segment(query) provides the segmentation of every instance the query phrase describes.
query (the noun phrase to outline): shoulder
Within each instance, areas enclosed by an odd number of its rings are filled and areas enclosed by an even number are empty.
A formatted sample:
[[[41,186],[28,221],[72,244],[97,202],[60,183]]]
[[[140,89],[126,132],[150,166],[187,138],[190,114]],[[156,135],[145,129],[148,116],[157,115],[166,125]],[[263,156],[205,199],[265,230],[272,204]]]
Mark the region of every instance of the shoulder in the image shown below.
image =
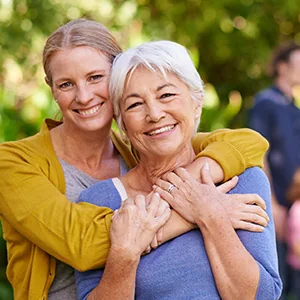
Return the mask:
[[[268,103],[278,105],[285,105],[287,104],[287,100],[285,96],[278,90],[274,87],[270,87],[261,91],[255,95],[255,105],[261,104],[261,103],[265,104]]]
[[[245,172],[240,175],[239,178],[237,186],[229,192],[234,194],[239,193],[246,194],[244,193],[251,194],[257,194],[262,197],[265,201],[269,201],[271,199],[270,196],[270,184],[268,179],[264,171],[259,167],[253,167],[245,170]]]
[[[15,141],[9,142],[5,142],[0,145],[0,153],[1,159],[8,159],[27,160],[29,161],[43,159],[41,160],[50,159],[56,159],[56,156],[52,144],[50,136],[49,130],[45,121],[42,125],[40,131],[36,134],[32,136],[22,139]]]
[[[120,207],[121,201],[121,197],[117,189],[114,184],[113,179],[107,179],[109,180],[104,180],[97,183],[93,185],[87,189],[81,192],[79,197],[78,202],[86,202],[99,206],[103,206],[108,207],[114,210]]]

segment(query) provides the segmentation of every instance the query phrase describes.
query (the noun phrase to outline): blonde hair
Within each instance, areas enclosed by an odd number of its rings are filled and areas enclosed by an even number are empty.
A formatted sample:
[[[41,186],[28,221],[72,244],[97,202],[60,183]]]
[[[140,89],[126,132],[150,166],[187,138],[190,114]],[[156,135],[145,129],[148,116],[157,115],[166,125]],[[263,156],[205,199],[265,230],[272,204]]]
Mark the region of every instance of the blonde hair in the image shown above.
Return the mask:
[[[97,22],[85,19],[76,19],[60,27],[48,38],[44,47],[43,56],[43,65],[47,80],[50,86],[52,86],[52,78],[49,65],[50,65],[51,58],[56,52],[64,49],[82,46],[88,46],[102,52],[108,59],[111,64],[116,56],[122,51],[115,39],[107,28],[103,25]]]

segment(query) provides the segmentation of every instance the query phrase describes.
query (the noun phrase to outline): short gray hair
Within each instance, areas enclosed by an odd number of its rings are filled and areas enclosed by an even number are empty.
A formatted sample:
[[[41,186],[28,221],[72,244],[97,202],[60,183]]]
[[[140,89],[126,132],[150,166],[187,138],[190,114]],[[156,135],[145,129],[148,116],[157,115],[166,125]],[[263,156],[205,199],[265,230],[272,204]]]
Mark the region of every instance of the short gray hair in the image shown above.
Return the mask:
[[[169,41],[157,41],[153,42],[149,42],[128,50],[118,55],[113,63],[112,70],[110,77],[109,89],[110,97],[114,108],[114,112],[119,129],[122,130],[122,119],[120,111],[120,101],[123,95],[127,78],[132,74],[137,67],[142,66],[152,71],[158,71],[166,77],[166,72],[174,74],[189,88],[192,99],[202,104],[204,93],[204,87],[203,82],[193,63],[191,58],[186,48],[183,46],[177,43]],[[195,131],[197,130],[200,120],[200,116],[195,122]]]

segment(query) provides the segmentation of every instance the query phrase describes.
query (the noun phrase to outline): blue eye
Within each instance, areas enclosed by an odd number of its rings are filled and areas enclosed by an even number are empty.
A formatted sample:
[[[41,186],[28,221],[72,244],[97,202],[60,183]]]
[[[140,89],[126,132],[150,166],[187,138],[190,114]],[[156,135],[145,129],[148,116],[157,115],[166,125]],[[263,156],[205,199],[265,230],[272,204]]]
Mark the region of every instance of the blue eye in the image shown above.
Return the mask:
[[[73,86],[72,85],[72,83],[70,82],[65,82],[59,85],[59,87],[63,89],[66,88]]]
[[[105,76],[98,74],[95,75],[91,76],[90,79],[91,81],[95,81],[100,79]]]

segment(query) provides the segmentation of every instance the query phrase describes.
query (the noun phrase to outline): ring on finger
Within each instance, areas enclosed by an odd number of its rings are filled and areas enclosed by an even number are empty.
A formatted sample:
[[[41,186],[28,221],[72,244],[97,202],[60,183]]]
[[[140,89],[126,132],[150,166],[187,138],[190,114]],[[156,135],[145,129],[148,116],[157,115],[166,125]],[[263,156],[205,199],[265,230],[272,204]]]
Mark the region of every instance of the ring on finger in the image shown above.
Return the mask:
[[[171,193],[172,191],[175,187],[175,185],[171,184],[170,185],[167,190],[167,192]]]

